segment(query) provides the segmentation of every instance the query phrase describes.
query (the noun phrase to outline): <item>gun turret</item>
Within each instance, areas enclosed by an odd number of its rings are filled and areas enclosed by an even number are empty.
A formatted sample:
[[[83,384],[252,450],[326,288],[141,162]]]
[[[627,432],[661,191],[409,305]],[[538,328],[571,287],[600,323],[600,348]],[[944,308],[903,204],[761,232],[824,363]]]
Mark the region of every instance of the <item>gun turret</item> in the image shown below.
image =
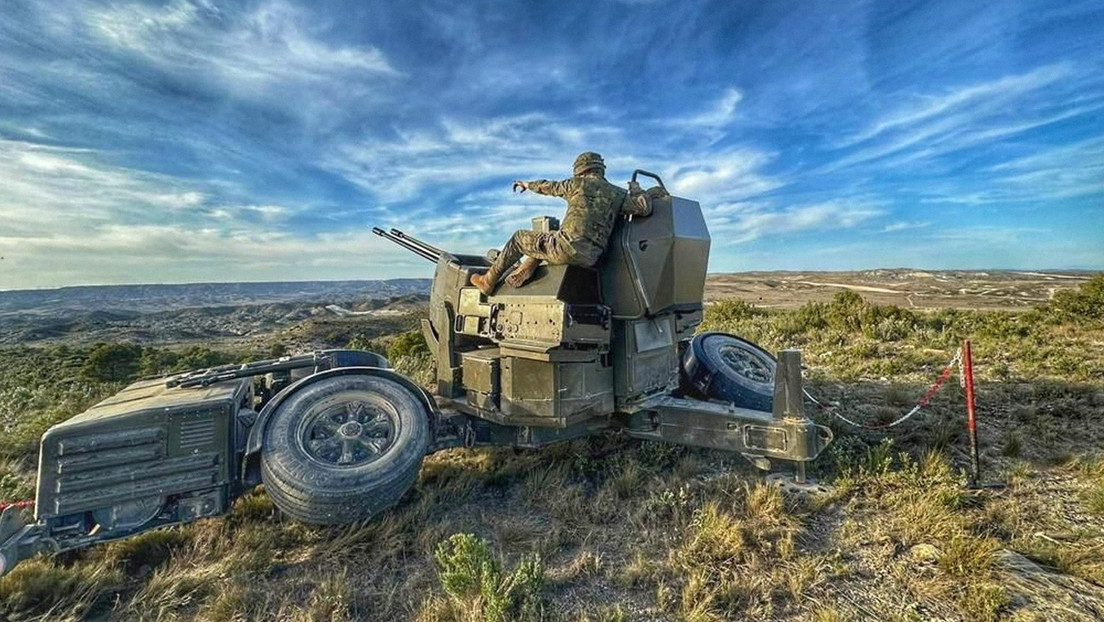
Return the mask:
[[[406,249],[431,262],[436,263],[439,261],[443,251],[426,243],[405,234],[401,231],[393,228],[389,232],[375,226],[372,231],[377,235],[386,239]]]

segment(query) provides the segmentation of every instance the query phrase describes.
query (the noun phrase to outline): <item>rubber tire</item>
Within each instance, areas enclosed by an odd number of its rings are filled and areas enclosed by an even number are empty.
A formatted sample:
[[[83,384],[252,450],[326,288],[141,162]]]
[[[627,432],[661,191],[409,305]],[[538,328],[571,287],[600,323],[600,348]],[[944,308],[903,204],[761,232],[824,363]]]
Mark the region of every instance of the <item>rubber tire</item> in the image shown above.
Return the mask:
[[[274,411],[265,431],[261,457],[261,478],[272,501],[284,513],[301,522],[326,525],[343,524],[366,519],[395,504],[413,485],[427,450],[430,432],[427,409],[421,399],[408,388],[386,377],[366,375],[343,375],[321,380],[301,389],[291,396]],[[299,423],[316,408],[343,394],[353,395],[358,392],[371,392],[382,396],[396,410],[395,440],[382,456],[364,465],[349,467],[330,465],[310,457],[295,439]]]
[[[774,355],[752,342],[736,336],[724,333],[710,332],[695,336],[683,356],[683,374],[688,384],[702,396],[731,403],[738,407],[770,412],[773,407],[773,380],[777,362]],[[726,364],[720,352],[721,347],[730,347],[738,349],[754,357],[771,370],[771,381],[766,383],[760,382],[738,373]]]

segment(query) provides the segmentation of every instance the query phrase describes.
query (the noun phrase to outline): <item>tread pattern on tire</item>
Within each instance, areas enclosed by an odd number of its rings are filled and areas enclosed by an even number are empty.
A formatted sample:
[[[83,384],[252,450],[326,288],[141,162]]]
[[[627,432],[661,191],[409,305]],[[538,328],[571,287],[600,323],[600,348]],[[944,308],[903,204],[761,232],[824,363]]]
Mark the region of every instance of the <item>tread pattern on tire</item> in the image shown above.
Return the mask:
[[[414,485],[429,442],[428,414],[420,399],[399,383],[380,376],[349,375],[326,379],[304,388],[277,408],[267,426],[261,460],[261,478],[276,507],[293,518],[308,523],[333,525],[363,520],[395,504]],[[393,444],[376,461],[354,468],[329,466],[310,459],[291,439],[295,426],[315,403],[349,391],[375,392],[383,395],[394,405],[399,417]]]

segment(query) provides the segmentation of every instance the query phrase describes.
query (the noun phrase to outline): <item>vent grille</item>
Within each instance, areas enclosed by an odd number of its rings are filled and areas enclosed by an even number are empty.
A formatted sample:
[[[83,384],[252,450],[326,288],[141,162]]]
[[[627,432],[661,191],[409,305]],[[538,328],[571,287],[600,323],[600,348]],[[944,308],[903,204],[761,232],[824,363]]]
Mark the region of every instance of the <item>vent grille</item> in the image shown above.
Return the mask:
[[[215,442],[216,435],[214,419],[207,418],[185,421],[180,424],[180,448],[183,450],[193,449],[203,447],[208,447]]]

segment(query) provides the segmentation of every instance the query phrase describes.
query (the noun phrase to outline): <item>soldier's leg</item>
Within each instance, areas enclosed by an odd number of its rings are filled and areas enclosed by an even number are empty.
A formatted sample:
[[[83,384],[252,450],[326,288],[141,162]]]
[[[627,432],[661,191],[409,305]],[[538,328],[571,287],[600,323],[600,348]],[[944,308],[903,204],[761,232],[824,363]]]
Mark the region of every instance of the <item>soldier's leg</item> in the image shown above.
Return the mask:
[[[540,264],[541,260],[528,257],[506,278],[506,282],[513,287],[519,287],[523,285],[531,279]]]
[[[568,238],[564,234],[557,232],[555,233],[541,233],[524,242],[523,252],[528,258],[507,277],[507,283],[514,287],[519,287],[530,280],[543,259],[551,265],[556,265],[572,263],[573,257],[573,248]]]
[[[534,238],[543,234],[528,230],[518,230],[511,237],[504,246],[488,271],[482,275],[473,275],[472,282],[485,294],[490,295],[494,291],[501,276],[523,256],[537,251],[539,244]]]

